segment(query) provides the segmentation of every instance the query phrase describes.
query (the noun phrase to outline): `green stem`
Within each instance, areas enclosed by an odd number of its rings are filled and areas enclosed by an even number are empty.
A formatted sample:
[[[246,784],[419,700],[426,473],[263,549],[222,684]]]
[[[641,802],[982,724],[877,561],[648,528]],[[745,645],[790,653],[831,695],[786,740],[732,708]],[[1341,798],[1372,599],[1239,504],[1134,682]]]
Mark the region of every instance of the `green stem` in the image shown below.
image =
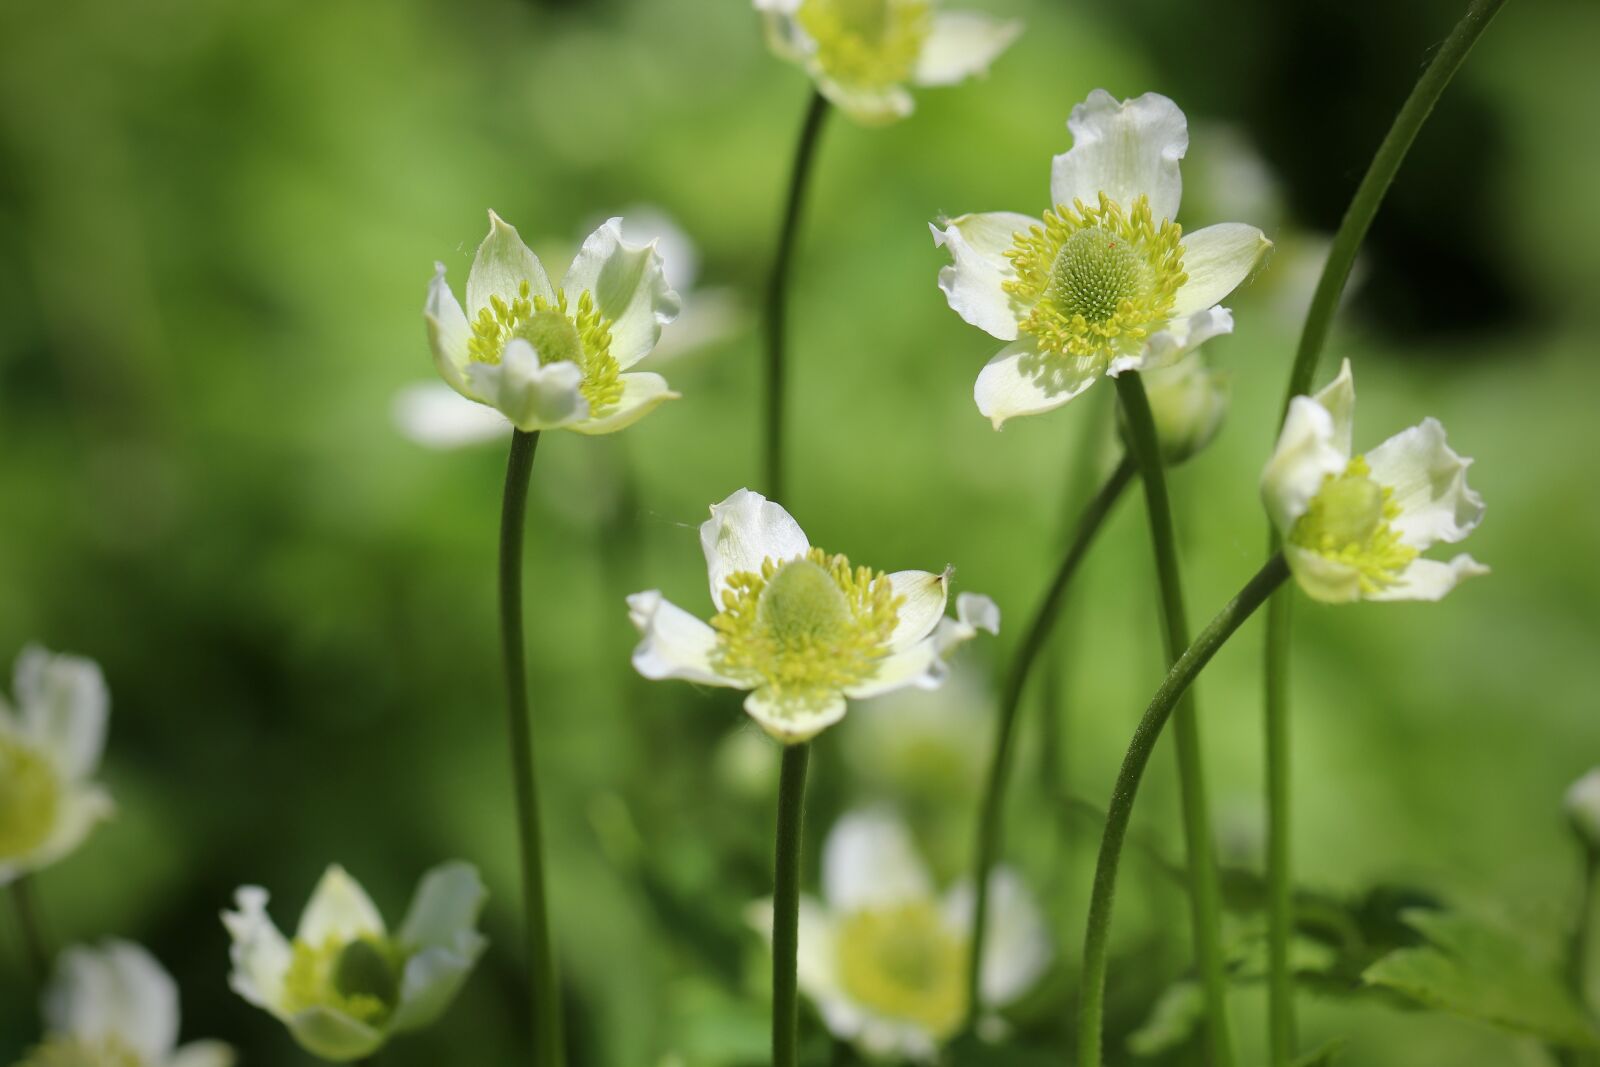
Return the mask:
[[[1104,1005],[1109,936],[1118,868],[1140,782],[1157,740],[1183,693],[1225,642],[1290,574],[1282,554],[1273,556],[1203,630],[1177,660],[1152,699],[1136,729],[1113,788],[1094,877],[1084,949],[1080,1003],[1078,1067],[1097,1067],[1101,1063]]]
[[[1213,1067],[1231,1067],[1233,1058],[1227,1008],[1227,980],[1221,940],[1221,890],[1214,856],[1195,703],[1191,693],[1179,702],[1174,719],[1174,736],[1178,765],[1194,947],[1206,1013],[1207,1060]],[[1165,646],[1169,665],[1175,663],[1189,644],[1188,632],[1175,535],[1159,439],[1140,374],[1126,371],[1115,380],[1132,451],[1141,471],[1161,596]]]
[[[989,874],[999,852],[1004,794],[1009,776],[1015,719],[1029,672],[1046,642],[1071,579],[1113,507],[1134,476],[1134,464],[1125,456],[1083,512],[1059,569],[1024,634],[1006,678],[996,722],[996,734],[978,821],[973,880],[975,891],[971,946],[967,962],[968,1024],[976,1020],[979,1007],[981,964],[986,936]]]
[[[1266,606],[1265,629],[1264,679],[1267,831],[1266,854],[1266,886],[1268,921],[1269,1063],[1276,1067],[1286,1067],[1292,1061],[1297,1043],[1294,1003],[1294,982],[1289,955],[1295,920],[1293,896],[1290,810],[1291,756],[1288,687],[1292,591],[1285,589],[1271,598]],[[1272,548],[1277,551],[1277,536],[1274,530]]]
[[[23,875],[11,884],[10,893],[27,961],[37,983],[42,984],[48,979],[50,955],[34,892],[32,875]]]
[[[540,1067],[560,1067],[563,1061],[562,1020],[556,965],[548,927],[540,823],[526,679],[522,603],[522,562],[527,492],[539,434],[515,431],[509,453],[501,522],[499,587],[500,617],[508,700],[508,714],[523,889],[525,950],[529,969],[534,1063]]]
[[[785,348],[788,279],[807,186],[818,141],[829,108],[826,99],[819,93],[813,91],[795,150],[785,211],[767,296],[765,320],[767,348],[765,452],[764,472],[766,493],[771,499],[784,500],[784,430],[786,373]]]
[[[799,879],[805,784],[810,751],[809,742],[785,746],[781,765],[775,853],[775,884],[773,902],[773,976],[772,1059],[774,1067],[795,1067],[798,1061],[798,989],[797,974]]]

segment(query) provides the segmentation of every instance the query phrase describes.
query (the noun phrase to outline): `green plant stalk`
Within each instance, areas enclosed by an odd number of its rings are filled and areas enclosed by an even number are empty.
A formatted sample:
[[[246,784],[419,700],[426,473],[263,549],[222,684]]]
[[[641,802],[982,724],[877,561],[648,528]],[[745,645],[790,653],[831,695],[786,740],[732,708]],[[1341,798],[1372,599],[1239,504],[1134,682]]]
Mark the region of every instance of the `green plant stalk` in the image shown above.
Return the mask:
[[[1280,429],[1294,396],[1310,394],[1318,363],[1359,250],[1385,196],[1417,136],[1443,92],[1505,0],[1474,0],[1423,72],[1378,149],[1343,218],[1334,239],[1307,314],[1280,414]],[[1292,1060],[1295,1041],[1293,979],[1289,967],[1289,939],[1293,924],[1289,798],[1291,785],[1288,757],[1290,741],[1287,664],[1290,628],[1286,589],[1269,607],[1265,667],[1265,726],[1267,763],[1269,923],[1269,1062],[1272,1067],[1286,1067]],[[1272,552],[1281,545],[1275,530],[1270,533]]]
[[[1227,1009],[1227,980],[1221,940],[1221,891],[1214,855],[1196,710],[1192,694],[1179,701],[1173,723],[1186,851],[1194,947],[1206,1014],[1207,1061],[1214,1067],[1231,1067],[1233,1056]],[[1170,667],[1190,644],[1175,534],[1158,435],[1140,374],[1126,371],[1116,379],[1118,397],[1124,416],[1131,450],[1141,471],[1161,596],[1165,646]]]
[[[810,749],[809,742],[785,746],[781,764],[775,850],[775,881],[773,901],[773,977],[772,1060],[774,1067],[795,1067],[798,1062],[798,980],[797,976],[799,880],[803,828],[804,796]]]
[[[1119,865],[1138,789],[1153,749],[1182,695],[1223,644],[1290,574],[1282,554],[1274,555],[1212,620],[1176,661],[1153,697],[1137,727],[1113,787],[1093,881],[1085,941],[1079,1011],[1079,1067],[1100,1067],[1103,1041],[1103,1016],[1110,927]]]
[[[524,913],[524,944],[530,984],[533,1061],[538,1067],[561,1067],[564,1057],[560,995],[556,965],[548,925],[541,834],[531,725],[527,693],[522,603],[522,561],[527,494],[539,433],[518,431],[513,434],[508,461],[500,531],[499,602],[515,800],[518,822]]]
[[[50,963],[50,954],[39,913],[31,875],[23,875],[10,884],[10,893],[22,944],[29,968],[36,982],[43,984],[48,978]]]
[[[996,736],[988,768],[978,822],[973,875],[975,894],[970,950],[967,961],[967,1026],[974,1024],[980,1007],[981,967],[987,930],[989,875],[999,853],[1004,795],[1010,772],[1015,721],[1029,673],[1043,647],[1058,616],[1067,587],[1110,512],[1135,475],[1134,463],[1125,456],[1083,511],[1062,562],[1026,630],[1008,671],[996,720]]]
[[[770,499],[785,501],[784,463],[786,366],[785,349],[789,273],[815,152],[829,107],[825,97],[813,90],[795,151],[785,210],[765,305],[766,349],[764,472],[766,492]]]
[[[1587,1010],[1589,1002],[1587,963],[1588,951],[1593,930],[1592,917],[1596,891],[1600,886],[1600,849],[1590,842],[1586,834],[1578,833],[1582,854],[1582,880],[1579,906],[1567,955],[1566,968],[1568,983],[1577,1004]],[[1552,1050],[1557,1062],[1566,1067],[1593,1067],[1600,1059],[1592,1050],[1556,1048]]]

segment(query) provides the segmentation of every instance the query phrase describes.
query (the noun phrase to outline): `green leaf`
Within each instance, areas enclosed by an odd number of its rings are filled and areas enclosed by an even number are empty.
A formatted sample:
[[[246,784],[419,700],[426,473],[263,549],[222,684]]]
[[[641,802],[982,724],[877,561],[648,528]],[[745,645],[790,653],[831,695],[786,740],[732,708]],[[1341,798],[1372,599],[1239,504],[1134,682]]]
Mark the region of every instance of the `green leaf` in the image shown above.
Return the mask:
[[[1196,982],[1185,980],[1174,984],[1166,990],[1153,1006],[1149,1017],[1139,1029],[1128,1036],[1126,1045],[1129,1052],[1138,1057],[1152,1057],[1179,1048],[1188,1042],[1198,1030],[1204,1017],[1205,1006],[1201,989]]]
[[[1328,1067],[1345,1048],[1346,1042],[1342,1039],[1329,1042],[1293,1061],[1292,1067]]]

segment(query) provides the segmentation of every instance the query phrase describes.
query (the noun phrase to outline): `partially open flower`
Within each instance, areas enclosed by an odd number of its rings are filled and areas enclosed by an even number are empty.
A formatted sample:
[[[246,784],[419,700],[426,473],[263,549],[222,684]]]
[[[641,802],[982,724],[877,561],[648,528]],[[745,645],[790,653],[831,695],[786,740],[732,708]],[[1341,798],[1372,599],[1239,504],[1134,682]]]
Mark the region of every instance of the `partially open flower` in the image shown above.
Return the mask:
[[[14,710],[0,696],[0,886],[55,863],[77,849],[95,825],[114,810],[109,794],[91,780],[100,763],[107,726],[109,698],[101,671],[93,661],[74,656],[53,654],[31,645],[20,653],[15,667]]]
[[[812,547],[797,523],[781,506],[745,488],[711,508],[711,518],[699,528],[716,613],[709,625],[665,600],[657,590],[628,597],[630,616],[643,637],[632,658],[637,671],[651,679],[673,678],[752,691],[744,707],[772,736],[789,743],[805,741],[844,716],[847,698],[861,699],[909,686],[937,687],[946,676],[945,654],[981,629],[998,632],[998,610],[988,598],[965,593],[957,599],[958,618],[945,617],[949,572],[903,571],[886,574]]]
[[[1220,430],[1228,409],[1230,388],[1227,375],[1209,366],[1202,352],[1196,351],[1184,357],[1176,364],[1147,372],[1144,379],[1147,395],[1165,463],[1170,466],[1182,463],[1209,445]],[[1119,408],[1119,423],[1123,417]]]
[[[236,896],[237,911],[224,912],[223,920],[232,938],[230,985],[242,997],[283,1021],[302,1048],[324,1059],[340,1063],[369,1056],[395,1034],[428,1026],[446,1010],[487,943],[475,927],[486,893],[475,869],[462,862],[437,867],[424,876],[400,930],[392,936],[365,891],[338,865],[328,868],[303,912],[293,941],[286,940],[266,913],[267,891],[257,887],[241,887]]]
[[[1232,315],[1217,304],[1244,281],[1272,245],[1257,227],[1236,223],[1219,224],[1185,235],[1175,221],[1181,195],[1179,164],[1189,145],[1186,118],[1172,101],[1155,93],[1120,102],[1098,89],[1074,109],[1068,122],[1075,145],[1053,161],[1050,208],[1041,219],[1006,212],[966,215],[932,227],[935,243],[948,249],[954,262],[940,271],[939,282],[949,304],[963,319],[1009,344],[984,367],[974,388],[977,405],[998,429],[1008,418],[1052,410],[1086,390],[1101,376],[1170,365],[1209,338],[1232,331]]]
[[[755,0],[755,8],[763,13],[769,41],[777,54],[805,69],[825,98],[864,125],[883,125],[908,116],[915,107],[907,86],[949,86],[984,72],[1021,31],[1021,23],[968,12],[941,12],[932,0]]]
[[[1355,395],[1349,361],[1345,360],[1336,379],[1313,397],[1295,397],[1262,479],[1262,496],[1273,522],[1284,536],[1284,552],[1299,585],[1313,598],[1329,602],[1368,600],[1438,600],[1464,578],[1489,572],[1465,553],[1445,563],[1420,556],[1435,543],[1457,543],[1481,522],[1484,502],[1465,482],[1470,461],[1448,448],[1442,424],[1431,418],[1392,437],[1365,455],[1351,453]]]

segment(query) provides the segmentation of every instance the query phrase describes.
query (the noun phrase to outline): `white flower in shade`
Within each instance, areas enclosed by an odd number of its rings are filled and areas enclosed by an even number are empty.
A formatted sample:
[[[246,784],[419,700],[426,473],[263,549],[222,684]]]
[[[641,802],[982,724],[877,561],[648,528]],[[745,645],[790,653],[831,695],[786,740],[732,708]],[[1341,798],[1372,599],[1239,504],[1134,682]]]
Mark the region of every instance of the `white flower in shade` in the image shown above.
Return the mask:
[[[1249,275],[1272,244],[1257,227],[1236,223],[1214,224],[1186,236],[1175,222],[1181,194],[1179,163],[1189,146],[1185,116],[1170,99],[1151,93],[1122,103],[1100,89],[1074,108],[1068,123],[1074,146],[1052,162],[1051,207],[1041,219],[1013,213],[970,214],[932,227],[936,244],[947,248],[954,262],[940,271],[939,283],[950,305],[964,320],[1009,343],[979,374],[974,393],[979,409],[998,429],[1008,418],[1052,410],[1086,390],[1101,376],[1168,365],[1210,338],[1233,330],[1230,312],[1217,305]]]
[[[822,95],[858,122],[868,125],[884,125],[910,115],[915,105],[906,86],[948,86],[984,72],[1021,32],[1021,23],[971,12],[941,12],[932,0],[755,0],[755,8],[763,13],[769,41],[776,53],[806,70]]]
[[[73,947],[62,953],[44,999],[46,1038],[18,1067],[231,1067],[235,1059],[232,1048],[219,1042],[201,1041],[178,1047],[179,1017],[178,991],[171,977],[146,950],[130,942],[111,940],[97,947]]]
[[[822,901],[802,895],[799,906],[797,977],[801,990],[815,1003],[831,1033],[870,1056],[932,1061],[940,1044],[954,1035],[968,1016],[966,980],[974,903],[970,882],[962,882],[940,897],[903,823],[885,812],[857,812],[842,817],[830,831],[822,858]],[[999,867],[991,872],[985,950],[979,983],[984,1012],[992,1012],[1018,999],[1038,981],[1054,959],[1048,931],[1032,894],[1016,872]],[[770,937],[773,908],[769,899],[751,907],[751,924]]]
[[[1567,792],[1565,798],[1566,811],[1573,825],[1591,848],[1600,850],[1600,768],[1596,768],[1574,782]]]
[[[496,409],[520,430],[568,429],[587,434],[611,433],[632,424],[664,400],[675,397],[659,374],[628,371],[654,349],[662,330],[679,312],[679,297],[668,284],[654,244],[630,245],[622,239],[620,218],[609,220],[587,238],[558,288],[512,226],[490,212],[490,231],[478,250],[467,281],[465,311],[445,282],[445,266],[439,263],[426,300],[425,318],[436,367],[446,383],[466,398]]]
[[[20,653],[15,669],[13,709],[0,696],[0,886],[63,859],[81,844],[95,825],[115,810],[107,791],[90,780],[98,767],[104,746],[110,698],[100,668],[89,659],[55,654],[31,645]]]
[[[716,613],[709,625],[664,599],[658,590],[629,596],[630,616],[643,637],[633,656],[634,667],[648,679],[678,678],[703,684],[751,690],[744,707],[769,734],[789,744],[806,740],[844,716],[847,698],[862,699],[909,686],[935,688],[946,678],[945,654],[981,629],[998,632],[999,611],[988,598],[965,593],[957,599],[957,619],[944,616],[949,575],[913,570],[886,574],[812,547],[798,524],[781,506],[743,488],[711,508],[711,518],[699,528]]]
[[[284,938],[265,911],[269,895],[259,887],[241,887],[236,896],[237,911],[222,913],[232,940],[230,985],[245,999],[283,1021],[302,1048],[326,1060],[341,1062],[368,1057],[393,1035],[429,1025],[446,1010],[487,943],[475,928],[486,894],[477,872],[467,864],[450,862],[425,874],[398,933],[388,934],[383,919],[361,886],[336,865],[326,871],[302,914],[294,940]]]
[[[1211,443],[1220,430],[1228,410],[1230,391],[1228,375],[1209,366],[1202,352],[1194,351],[1173,365],[1149,371],[1145,376],[1145,388],[1166,465],[1177,465],[1192,457]],[[1119,424],[1123,416],[1119,407]]]
[[[1351,453],[1355,394],[1349,361],[1345,360],[1336,379],[1313,397],[1295,397],[1261,483],[1266,508],[1284,539],[1284,553],[1299,585],[1313,598],[1329,602],[1368,600],[1438,600],[1464,578],[1489,571],[1464,553],[1445,563],[1420,556],[1435,543],[1457,543],[1480,523],[1485,504],[1465,483],[1470,462],[1449,449],[1442,424],[1431,418],[1392,437],[1365,455]]]

